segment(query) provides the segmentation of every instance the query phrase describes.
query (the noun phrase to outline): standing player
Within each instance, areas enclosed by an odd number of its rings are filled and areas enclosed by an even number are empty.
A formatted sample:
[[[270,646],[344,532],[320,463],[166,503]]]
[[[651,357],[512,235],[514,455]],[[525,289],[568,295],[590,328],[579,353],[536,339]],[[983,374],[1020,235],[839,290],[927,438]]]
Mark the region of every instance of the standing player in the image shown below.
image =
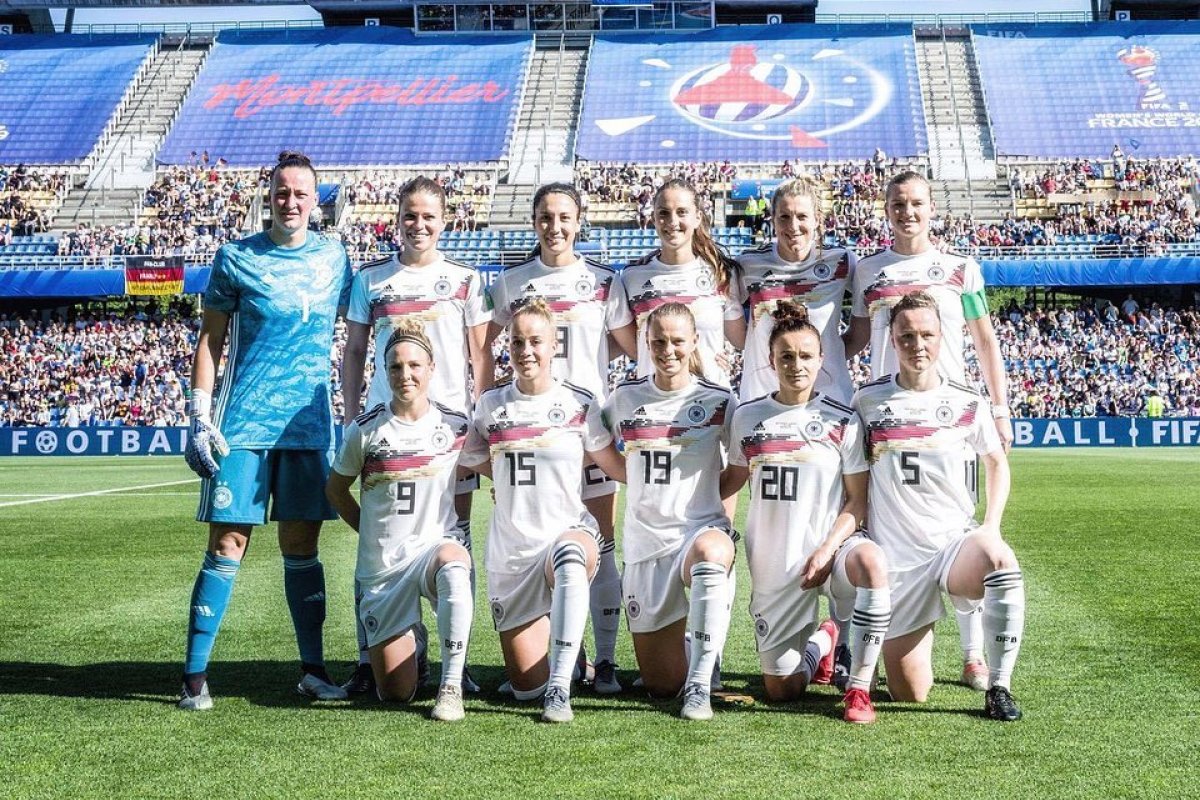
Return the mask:
[[[490,317],[478,272],[469,266],[449,260],[438,250],[438,240],[445,227],[446,196],[443,187],[426,177],[413,178],[400,190],[398,227],[403,246],[398,254],[364,265],[355,277],[347,316],[348,334],[342,366],[342,380],[346,421],[358,415],[369,339],[373,331],[375,345],[374,374],[369,388],[366,409],[391,399],[382,349],[392,334],[405,321],[417,321],[429,332],[437,366],[428,391],[433,400],[457,412],[467,415],[472,405],[471,380],[476,396],[492,384],[492,365],[485,343]],[[478,487],[478,476],[471,476],[457,484],[455,501],[460,541],[471,550],[470,523],[472,491]],[[370,670],[365,632],[360,621],[357,626],[360,665],[343,687],[354,693],[370,692]],[[472,691],[479,690],[468,674],[463,682]],[[362,592],[355,586],[356,601]]]
[[[840,248],[824,249],[820,240],[824,230],[819,186],[811,178],[803,177],[788,181],[775,189],[772,222],[777,234],[777,241],[743,253],[736,259],[741,267],[740,290],[750,310],[739,395],[743,402],[775,391],[779,385],[770,363],[769,342],[773,328],[773,311],[782,300],[793,300],[808,308],[809,321],[821,334],[822,365],[813,390],[847,404],[853,393],[840,327],[842,305],[856,262],[853,252]]]
[[[890,693],[896,700],[924,702],[932,684],[933,624],[944,615],[941,593],[946,592],[957,609],[966,611],[981,606],[989,672],[985,711],[990,718],[1003,721],[1019,720],[1021,713],[1010,693],[1010,681],[1024,629],[1024,581],[1014,553],[1001,537],[1000,524],[1011,484],[1006,455],[995,426],[986,412],[986,400],[978,392],[939,373],[939,357],[943,339],[938,300],[929,293],[917,292],[905,296],[890,310],[891,341],[900,371],[861,387],[853,403],[863,421],[867,453],[870,464],[869,530],[887,554],[893,591],[893,617],[883,649]],[[986,465],[986,513],[982,524],[975,523],[972,490],[977,453]]]
[[[515,312],[509,330],[514,381],[483,393],[478,402],[461,463],[493,478],[495,503],[487,544],[486,561],[491,606],[514,696],[527,701],[544,694],[542,720],[549,722],[569,722],[573,717],[570,702],[570,683],[586,622],[589,585],[599,558],[597,523],[582,504],[580,473],[587,455],[607,473],[623,480],[625,467],[602,424],[599,403],[590,392],[553,378],[552,367],[558,339],[555,315],[545,301],[534,298]]]
[[[436,373],[432,345],[416,322],[404,322],[380,348],[393,397],[352,421],[325,490],[328,498],[348,524],[359,533],[356,581],[363,587],[358,612],[367,633],[370,661],[380,699],[408,703],[419,688],[416,627],[421,619],[420,597],[435,605],[443,657],[442,678],[432,719],[454,722],[463,718],[462,679],[474,608],[470,579],[470,554],[456,538],[456,517],[453,505],[456,464],[467,433],[468,417],[430,400],[428,392]],[[356,479],[361,481],[361,509],[349,491]]]
[[[897,360],[888,334],[889,312],[904,295],[916,291],[926,291],[937,300],[945,339],[938,365],[939,373],[960,383],[966,383],[964,326],[970,334],[991,401],[990,414],[1002,445],[1007,450],[1013,438],[1003,360],[988,311],[985,289],[979,264],[971,258],[938,250],[929,238],[929,223],[935,212],[928,181],[912,171],[899,173],[888,184],[885,195],[885,213],[894,233],[893,247],[863,259],[854,270],[852,284],[853,299],[851,324],[847,336],[847,356],[853,356],[871,344],[871,380],[896,372]],[[987,666],[983,660],[982,622],[977,613],[957,615],[964,662],[961,682],[981,691],[987,688]]]
[[[868,692],[891,613],[886,561],[880,548],[866,536],[855,533],[866,513],[868,474],[862,448],[862,423],[847,405],[814,390],[822,371],[822,332],[809,322],[805,307],[784,300],[773,310],[769,366],[777,376],[778,391],[741,405],[734,416],[729,468],[722,493],[734,493],[749,479],[753,480],[746,538],[752,589],[751,608],[767,696],[775,702],[796,699],[822,670],[830,672],[837,631],[831,620],[817,628],[819,588],[826,586],[850,652],[844,720],[868,724],[876,718]]]
[[[635,327],[626,305],[623,287],[615,271],[597,262],[578,256],[573,249],[580,229],[580,197],[570,184],[554,183],[540,187],[533,198],[533,221],[538,240],[538,251],[530,260],[501,272],[490,289],[493,318],[486,350],[491,355],[490,343],[532,297],[544,298],[555,316],[557,346],[553,363],[553,377],[588,391],[600,401],[607,396],[610,354],[608,336],[630,355],[636,352]],[[616,566],[614,529],[617,486],[593,464],[585,470],[583,498],[588,511],[597,521],[602,538],[599,567],[590,591],[590,605],[596,649],[594,689],[601,694],[612,694],[622,691],[616,675],[615,651],[621,601],[621,578]]]
[[[307,156],[284,151],[270,175],[271,230],[222,246],[214,258],[192,372],[191,427],[186,463],[203,478],[197,520],[209,523],[208,548],[191,597],[181,710],[206,710],[213,705],[206,683],[207,663],[253,528],[271,519],[279,522],[278,537],[284,563],[284,587],[300,651],[302,678],[296,690],[315,699],[344,699],[347,694],[330,680],[324,665],[322,634],[326,610],[324,572],[317,549],[322,521],[337,515],[316,487],[326,484],[332,453],[332,419],[329,383],[329,362],[336,316],[345,310],[351,287],[350,265],[342,245],[307,229],[317,198],[317,175]],[[212,399],[217,369],[228,336],[228,361],[216,402]]]
[[[734,400],[730,390],[699,378],[698,341],[693,313],[681,303],[666,303],[652,311],[646,323],[655,375],[620,384],[606,402],[604,419],[611,432],[624,443],[628,489],[623,531],[624,574],[623,585],[628,619],[643,684],[652,695],[666,696],[683,695],[682,718],[693,720],[711,720],[710,680],[729,628],[731,596],[727,584],[734,557],[734,533],[722,506],[719,481],[722,467],[722,445],[727,445]],[[690,659],[684,645],[685,624],[690,637]]]
[[[696,321],[699,340],[699,356],[705,379],[728,387],[731,382],[725,347],[727,340],[739,349],[745,344],[746,326],[741,305],[734,296],[738,290],[737,264],[724,256],[713,239],[698,207],[696,190],[689,182],[672,178],[654,194],[654,225],[660,241],[659,249],[629,265],[622,276],[637,329],[638,377],[650,376],[655,371],[646,338],[648,315],[660,305],[675,301],[689,307]]]

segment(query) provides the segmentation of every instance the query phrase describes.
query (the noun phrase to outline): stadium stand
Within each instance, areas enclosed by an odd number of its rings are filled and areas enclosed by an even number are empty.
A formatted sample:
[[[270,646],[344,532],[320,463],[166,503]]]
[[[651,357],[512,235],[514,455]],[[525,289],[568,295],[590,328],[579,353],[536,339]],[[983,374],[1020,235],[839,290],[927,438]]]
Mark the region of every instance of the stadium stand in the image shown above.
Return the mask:
[[[390,26],[271,32],[221,32],[157,158],[160,164],[184,164],[192,152],[205,148],[221,153],[231,167],[255,167],[272,162],[282,147],[304,150],[319,167],[363,167],[380,164],[400,165],[498,161],[506,156],[532,43],[529,38],[418,37]]]

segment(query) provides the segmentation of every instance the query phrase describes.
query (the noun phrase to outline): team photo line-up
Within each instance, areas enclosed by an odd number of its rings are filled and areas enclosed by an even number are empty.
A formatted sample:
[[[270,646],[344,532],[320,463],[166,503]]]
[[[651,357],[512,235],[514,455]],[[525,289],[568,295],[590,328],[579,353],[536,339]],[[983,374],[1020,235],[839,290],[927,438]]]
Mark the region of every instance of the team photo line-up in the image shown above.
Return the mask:
[[[779,186],[770,211],[777,240],[731,260],[713,241],[691,185],[675,178],[657,188],[652,209],[660,247],[620,272],[576,254],[580,197],[568,183],[543,185],[532,198],[536,252],[483,287],[477,270],[449,260],[437,248],[446,218],[446,194],[436,181],[416,177],[399,193],[398,253],[353,271],[342,245],[308,228],[317,197],[316,169],[302,153],[284,152],[270,174],[271,229],[221,246],[213,261],[192,370],[187,464],[202,478],[198,520],[208,524],[208,542],[191,597],[180,709],[209,710],[208,663],[253,527],[277,520],[286,598],[301,655],[300,694],[322,701],[372,693],[384,701],[409,702],[426,679],[430,632],[422,623],[421,598],[434,609],[442,671],[431,716],[445,722],[464,718],[463,694],[480,691],[467,668],[476,592],[485,590],[507,673],[501,691],[541,705],[544,722],[570,722],[572,686],[583,677],[599,695],[621,693],[614,654],[623,611],[632,640],[642,692],[679,699],[685,720],[710,720],[735,593],[734,562],[741,542],[751,581],[749,606],[767,699],[796,700],[813,682],[837,685],[849,723],[875,721],[871,693],[880,661],[891,700],[922,703],[932,687],[933,628],[949,597],[959,626],[964,684],[985,693],[985,716],[1007,722],[1022,717],[1009,686],[1023,633],[1025,597],[1021,570],[1000,529],[1010,485],[1007,452],[1013,438],[1003,368],[978,264],[930,240],[931,187],[917,172],[900,173],[887,184],[884,212],[895,233],[893,247],[860,260],[846,249],[822,247],[820,184],[802,177]],[[317,544],[323,522],[341,516],[358,534],[355,594],[360,664],[341,686],[326,671],[323,646],[327,586]],[[335,454],[329,376],[335,322],[344,315],[349,330],[341,370],[347,425]],[[470,517],[479,474],[491,478],[493,501],[482,576],[473,569]],[[870,346],[871,380],[855,390],[846,361]],[[622,355],[636,359],[636,376],[609,389],[609,362]],[[987,392],[966,384],[966,330]],[[511,379],[495,383],[494,343],[504,336]],[[739,491],[751,485],[744,532],[733,530]],[[588,615],[594,631],[594,664],[582,652]],[[624,517],[616,521],[617,483],[627,484]],[[826,595],[833,619],[819,620],[820,596]],[[976,521],[976,499],[982,482],[986,511]],[[840,326],[847,292],[851,301],[850,325]],[[621,531],[623,570],[616,563],[616,531]]]

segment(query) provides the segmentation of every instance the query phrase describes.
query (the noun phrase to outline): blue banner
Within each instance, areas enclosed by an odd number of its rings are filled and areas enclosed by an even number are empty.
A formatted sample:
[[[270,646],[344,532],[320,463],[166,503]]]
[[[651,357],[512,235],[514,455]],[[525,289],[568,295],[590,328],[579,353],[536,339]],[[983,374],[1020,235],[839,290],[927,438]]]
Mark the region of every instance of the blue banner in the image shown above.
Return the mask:
[[[62,164],[83,160],[92,151],[142,62],[146,58],[157,35],[85,35],[0,35],[0,164]]]
[[[187,444],[188,427],[96,427],[73,428],[0,428],[0,456],[54,456],[83,455],[95,456],[132,455],[182,455]]]
[[[416,37],[411,31],[383,26],[280,32],[222,32],[159,153],[159,164],[185,164],[201,150],[238,168],[273,164],[282,148],[302,150],[318,165],[421,164],[501,160],[505,156],[533,40],[529,38]]]
[[[1138,22],[1067,24],[1005,24],[973,26],[974,46],[996,148],[997,155],[1062,158],[1107,158],[1118,143],[1128,157],[1147,158],[1187,156],[1195,153],[1200,118],[1200,25],[1195,21],[1144,21]]]
[[[866,25],[820,25],[729,26],[696,33],[597,37],[591,51],[578,136],[577,155],[588,160],[661,163],[685,159],[701,161],[780,162],[787,160],[866,160],[881,146],[888,156],[913,157],[928,150],[911,25]]]

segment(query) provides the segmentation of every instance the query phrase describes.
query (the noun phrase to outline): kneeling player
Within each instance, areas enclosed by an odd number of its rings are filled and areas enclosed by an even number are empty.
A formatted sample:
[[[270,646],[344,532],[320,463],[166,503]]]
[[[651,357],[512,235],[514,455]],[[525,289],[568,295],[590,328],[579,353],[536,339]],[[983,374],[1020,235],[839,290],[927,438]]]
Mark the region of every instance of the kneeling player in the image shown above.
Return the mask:
[[[646,325],[653,375],[619,385],[606,404],[604,418],[611,431],[623,441],[629,487],[623,530],[624,573],[623,584],[628,621],[644,686],[652,694],[671,697],[683,690],[682,718],[693,720],[711,719],[710,678],[729,629],[731,595],[728,586],[735,551],[732,527],[723,510],[719,488],[723,444],[727,444],[734,399],[731,390],[699,378],[698,338],[693,313],[683,304],[671,302],[654,309]],[[691,636],[690,653],[684,649],[685,624]]]
[[[985,399],[974,390],[939,375],[937,365],[943,330],[936,300],[922,291],[904,296],[891,311],[890,335],[898,357],[899,372],[861,387],[853,403],[863,420],[870,468],[869,529],[889,557],[894,615],[883,650],[890,692],[895,700],[924,702],[932,685],[931,655],[934,623],[944,615],[941,593],[948,594],[956,608],[965,612],[978,606],[981,597],[989,678],[985,709],[991,719],[1014,721],[1022,715],[1008,689],[1024,626],[1024,583],[1015,555],[1001,537],[1000,524],[1011,484],[1007,460]],[[976,453],[986,465],[986,512],[982,525],[975,522],[971,490]]]
[[[510,351],[515,380],[485,392],[478,402],[461,463],[493,478],[495,503],[487,544],[486,563],[491,607],[513,693],[518,699],[531,700],[543,695],[543,721],[567,722],[574,718],[570,703],[570,684],[589,610],[589,585],[595,573],[599,555],[597,523],[582,504],[580,475],[587,453],[608,475],[624,480],[624,463],[611,444],[611,436],[604,430],[598,401],[591,393],[553,378],[551,370],[556,348],[556,328],[553,313],[543,299],[533,299],[514,312],[510,327]]]
[[[837,629],[831,620],[817,628],[819,589],[825,585],[841,629],[847,632],[850,661],[844,716],[848,722],[871,723],[876,717],[868,692],[891,613],[886,564],[882,549],[864,535],[855,534],[866,512],[868,472],[862,449],[862,428],[858,416],[844,404],[812,390],[822,368],[821,337],[801,305],[784,300],[773,313],[774,325],[769,338],[770,364],[778,378],[778,391],[743,404],[734,415],[729,468],[722,493],[736,492],[749,478],[753,479],[746,539],[752,589],[751,608],[767,696],[775,702],[796,699],[811,682],[829,682]]]
[[[466,436],[468,418],[428,399],[428,388],[434,369],[432,346],[424,334],[416,327],[399,327],[387,341],[383,359],[393,397],[389,404],[380,404],[356,418],[349,428],[326,488],[328,498],[345,521],[360,533],[356,577],[363,590],[358,614],[366,632],[370,661],[380,699],[407,703],[417,693],[418,678],[416,629],[421,620],[420,597],[435,605],[443,658],[441,684],[431,716],[435,720],[452,721],[463,719],[462,677],[473,614],[469,552],[455,539],[457,518],[453,507],[456,464]],[[362,509],[349,492],[356,478],[361,480]]]

